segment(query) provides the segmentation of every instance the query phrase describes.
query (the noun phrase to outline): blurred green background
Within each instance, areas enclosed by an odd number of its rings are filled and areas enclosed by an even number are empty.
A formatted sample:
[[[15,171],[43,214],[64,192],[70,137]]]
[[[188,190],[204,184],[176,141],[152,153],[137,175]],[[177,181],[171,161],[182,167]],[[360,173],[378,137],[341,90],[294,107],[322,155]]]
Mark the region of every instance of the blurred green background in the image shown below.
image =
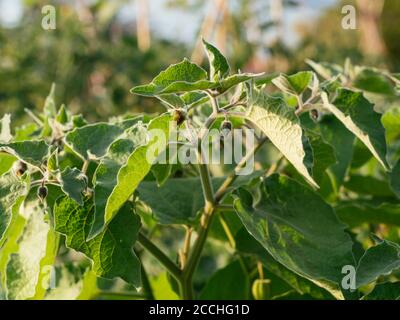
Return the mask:
[[[111,1],[95,0],[46,1],[36,0],[0,0],[0,116],[11,112],[16,123],[23,122],[27,116],[24,109],[40,110],[53,82],[57,83],[57,102],[66,104],[75,113],[82,112],[89,120],[101,120],[113,115],[140,111],[156,112],[163,108],[156,100],[140,98],[129,93],[130,87],[150,81],[161,69],[186,57],[200,64],[205,63],[199,40],[202,36],[216,45],[227,55],[233,68],[253,72],[267,71],[292,72],[309,67],[303,62],[306,58],[343,64],[346,57],[350,57],[355,64],[367,64],[399,72],[400,58],[400,29],[397,24],[400,13],[400,0],[359,0],[349,1],[327,0],[156,0],[115,0]],[[350,3],[356,7],[357,27],[354,31],[342,29],[342,6]],[[56,30],[44,30],[41,25],[44,16],[41,11],[43,6],[49,4],[56,8]]]

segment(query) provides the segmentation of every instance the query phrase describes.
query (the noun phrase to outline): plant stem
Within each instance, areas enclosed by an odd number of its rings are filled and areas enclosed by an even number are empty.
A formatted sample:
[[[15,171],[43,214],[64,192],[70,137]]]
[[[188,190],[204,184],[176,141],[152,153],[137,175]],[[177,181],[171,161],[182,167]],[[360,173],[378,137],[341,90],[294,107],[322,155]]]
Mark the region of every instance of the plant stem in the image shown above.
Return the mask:
[[[144,292],[145,295],[147,300],[153,300],[155,299],[153,293],[153,291],[150,284],[147,273],[142,263],[141,273],[142,277],[142,281]]]
[[[168,257],[156,246],[143,234],[139,232],[138,237],[138,242],[161,263],[174,278],[179,282],[181,282],[182,278],[182,274],[180,269],[176,266],[174,262],[171,261],[169,257]]]
[[[191,237],[193,229],[191,227],[187,226],[185,226],[186,231],[185,234],[185,238],[183,247],[180,251],[179,253],[180,259],[180,266],[183,270],[186,264],[190,248]]]

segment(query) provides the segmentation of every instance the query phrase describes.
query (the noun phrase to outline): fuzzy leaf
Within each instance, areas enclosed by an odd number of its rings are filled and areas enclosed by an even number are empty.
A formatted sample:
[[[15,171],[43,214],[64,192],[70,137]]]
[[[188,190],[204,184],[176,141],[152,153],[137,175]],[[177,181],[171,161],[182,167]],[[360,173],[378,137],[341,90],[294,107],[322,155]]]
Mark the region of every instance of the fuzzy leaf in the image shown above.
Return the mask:
[[[398,244],[385,240],[381,240],[377,245],[372,247],[367,250],[361,258],[358,264],[356,272],[356,283],[357,287],[362,287],[360,286],[366,285],[376,280],[379,276],[384,275],[388,275],[394,270],[400,268],[400,247]]]
[[[80,206],[67,197],[61,197],[56,202],[54,207],[55,229],[66,236],[66,243],[68,247],[81,252],[93,261],[93,269],[98,276],[109,278],[119,277],[132,284],[137,288],[141,285],[140,261],[136,256],[133,250],[133,246],[136,241],[138,232],[141,226],[140,219],[133,211],[132,205],[126,203],[105,230],[96,237],[89,241],[86,241],[94,216],[94,205],[92,201],[86,200],[84,206]]]
[[[226,77],[229,73],[230,68],[228,62],[218,49],[203,39],[203,44],[205,48],[208,58],[210,65],[210,71],[209,73],[211,82],[212,81],[217,81],[221,79]]]
[[[382,165],[386,170],[390,170],[386,158],[386,146],[385,131],[381,121],[381,115],[380,115],[374,111],[373,106],[361,93],[342,88],[338,90],[338,94],[335,100],[331,104],[328,100],[326,93],[322,93],[322,98],[324,103],[324,107],[334,114],[351,132],[361,140]]]
[[[249,108],[246,117],[258,127],[262,131],[297,170],[312,186],[319,187],[312,177],[313,158],[311,145],[302,128],[299,119],[295,114],[294,109],[287,106],[283,99],[272,97],[260,91],[253,92],[256,96],[250,101]]]
[[[68,167],[60,173],[61,188],[65,194],[69,196],[72,200],[76,201],[79,205],[83,205],[83,192],[87,187],[87,177],[79,169],[75,168],[71,169],[72,168]]]
[[[110,144],[115,140],[123,133],[123,129],[117,125],[106,123],[96,123],[77,128],[67,134],[65,139],[68,146],[84,159],[88,159],[92,157],[100,158],[105,155]]]
[[[7,144],[0,144],[0,151],[4,151],[13,155],[19,159],[34,166],[39,167],[44,161],[49,154],[49,147],[45,141],[41,140],[39,141],[27,141],[15,142]]]
[[[106,226],[113,218],[119,209],[129,198],[136,189],[139,184],[150,171],[153,164],[158,156],[164,151],[167,146],[169,141],[171,116],[168,113],[152,120],[149,124],[148,129],[150,134],[154,128],[158,133],[163,134],[159,142],[157,135],[153,135],[149,140],[147,144],[137,147],[130,155],[128,159],[118,172],[117,183],[107,201],[105,211],[104,222]],[[154,159],[148,159],[149,156]]]
[[[354,259],[352,253],[352,242],[350,238],[345,232],[345,226],[337,218],[333,209],[327,204],[312,190],[291,179],[283,176],[274,175],[261,182],[259,188],[251,193],[242,187],[238,189],[234,203],[235,209],[249,233],[280,263],[294,272],[319,284],[324,287],[329,287],[332,293],[339,297],[338,285],[342,278],[341,270],[344,265],[354,265]],[[253,198],[252,194],[257,194],[257,201]]]
[[[289,76],[284,74],[280,74],[277,78],[273,79],[272,81],[279,89],[288,94],[293,95],[300,95],[306,90],[309,85],[311,81],[313,76],[313,72],[307,71],[303,71],[305,72],[300,72]]]

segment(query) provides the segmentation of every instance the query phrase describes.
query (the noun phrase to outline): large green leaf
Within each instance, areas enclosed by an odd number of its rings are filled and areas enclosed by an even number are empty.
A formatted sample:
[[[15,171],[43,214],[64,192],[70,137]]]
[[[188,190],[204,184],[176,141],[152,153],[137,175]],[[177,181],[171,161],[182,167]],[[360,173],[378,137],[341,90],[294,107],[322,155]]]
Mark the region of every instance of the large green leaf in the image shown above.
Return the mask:
[[[306,90],[309,85],[311,81],[313,76],[313,72],[307,71],[303,71],[289,76],[284,74],[280,74],[279,76],[272,80],[272,81],[279,89],[288,94],[293,95],[300,95]]]
[[[327,286],[335,296],[342,297],[337,287],[342,278],[341,270],[344,265],[354,265],[354,259],[352,253],[352,242],[349,236],[344,231],[345,227],[337,218],[333,209],[320,198],[315,192],[295,181],[284,176],[272,175],[261,183],[258,189],[251,193],[242,187],[238,189],[234,203],[235,208],[247,230],[275,259],[289,269],[323,286]],[[257,195],[256,200],[252,197],[252,193]]]
[[[24,195],[26,192],[26,179],[22,180],[16,177],[13,172],[9,171],[0,177],[0,244],[2,243],[4,234],[8,227],[11,221],[12,217],[12,208],[17,199]]]
[[[313,155],[311,145],[302,128],[299,119],[295,114],[295,110],[286,105],[283,99],[272,97],[260,91],[254,90],[254,96],[250,102],[246,118],[257,126],[271,141],[309,183],[316,187],[319,187],[312,177]]]
[[[133,211],[132,205],[128,203],[125,204],[104,231],[90,241],[86,241],[94,216],[94,203],[90,200],[86,200],[84,206],[80,206],[75,202],[67,197],[61,197],[56,202],[54,209],[55,225],[55,229],[67,237],[66,243],[68,247],[74,249],[83,253],[93,261],[93,270],[99,276],[107,278],[112,278],[119,277],[139,288],[141,285],[141,279],[140,262],[133,250],[133,246],[136,241],[138,232],[141,226],[140,219]]]
[[[89,240],[102,231],[104,226],[105,210],[108,199],[117,183],[117,178],[119,170],[126,162],[128,158],[133,151],[135,147],[145,142],[145,136],[147,131],[140,125],[138,125],[133,128],[128,136],[116,140],[109,148],[105,157],[101,161],[94,174],[94,191],[95,213],[94,221],[90,231]]]
[[[150,171],[153,164],[158,156],[164,151],[168,144],[170,135],[170,127],[171,117],[168,113],[152,120],[149,124],[148,129],[151,135],[147,144],[137,147],[130,155],[128,159],[118,172],[117,183],[107,201],[105,211],[104,221],[106,225],[111,221],[119,209],[129,198],[136,189],[139,184]],[[162,134],[164,137],[157,137],[158,134]]]
[[[322,93],[322,98],[324,103],[324,107],[334,114],[347,128],[349,130],[363,142],[386,170],[389,170],[389,166],[386,160],[386,151],[387,151],[385,135],[385,130],[381,122],[381,115],[375,112],[372,104],[364,97],[362,93],[352,91],[347,89],[342,88],[337,90],[337,96],[331,104],[326,93]]]
[[[382,203],[378,205],[375,205],[366,201],[347,201],[343,202],[339,202],[336,206],[335,209],[339,219],[351,227],[355,227],[360,225],[364,223],[373,223],[378,224],[382,223],[390,225],[400,226],[400,205],[387,203]]]
[[[45,141],[40,140],[38,141],[26,141],[16,142],[5,144],[0,144],[0,152],[4,151],[13,155],[19,159],[36,167],[40,167],[41,165],[49,154],[49,147]]]
[[[92,157],[99,158],[105,155],[106,152],[111,143],[119,137],[124,132],[122,127],[114,124],[104,123],[96,123],[77,128],[67,134],[65,140],[68,146],[84,159],[88,159]]]
[[[212,45],[203,39],[203,43],[206,50],[210,65],[210,69],[209,73],[211,82],[212,81],[217,81],[226,77],[229,73],[230,68],[228,63],[226,59],[217,48]]]
[[[236,250],[242,254],[247,255],[254,255],[264,266],[268,271],[282,280],[297,292],[302,295],[306,295],[307,294],[318,299],[333,299],[333,296],[329,292],[313,283],[309,280],[300,276],[292,271],[288,269],[274,259],[264,248],[261,244],[252,237],[244,227],[240,227],[242,228],[235,234]],[[274,284],[272,280],[272,285]]]
[[[367,295],[363,297],[363,300],[400,300],[400,282],[386,282],[388,283],[384,283],[376,285],[372,292],[371,292]]]
[[[43,266],[42,261],[45,258],[48,265],[53,265],[55,257],[55,249],[54,244],[55,238],[49,226],[44,220],[44,209],[40,204],[35,195],[32,199],[25,204],[22,214],[26,220],[26,224],[22,234],[18,241],[18,251],[11,254],[7,264],[6,273],[7,298],[11,300],[20,300],[34,297],[39,286],[39,290],[44,290],[43,286],[45,284],[41,275]]]
[[[87,178],[85,174],[76,168],[70,169],[72,168],[68,167],[60,173],[61,188],[65,194],[66,194],[80,205],[83,205],[83,193],[87,186]]]
[[[366,285],[376,280],[379,276],[386,275],[390,274],[393,270],[400,268],[400,247],[398,244],[385,240],[381,240],[377,245],[372,247],[367,250],[361,258],[358,264],[356,272],[356,283],[357,287],[362,287],[360,286]]]
[[[250,291],[250,283],[248,275],[239,261],[234,261],[229,264],[212,275],[200,294],[199,299],[204,300],[245,300],[249,299]]]

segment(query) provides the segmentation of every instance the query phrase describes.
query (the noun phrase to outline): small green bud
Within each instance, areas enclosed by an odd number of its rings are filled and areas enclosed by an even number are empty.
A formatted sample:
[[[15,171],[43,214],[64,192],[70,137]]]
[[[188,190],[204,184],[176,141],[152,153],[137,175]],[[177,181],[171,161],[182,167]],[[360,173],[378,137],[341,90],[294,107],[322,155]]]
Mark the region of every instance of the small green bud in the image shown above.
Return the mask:
[[[255,280],[252,286],[252,293],[255,300],[265,300],[269,298],[270,294],[270,280],[268,279],[259,279]]]

